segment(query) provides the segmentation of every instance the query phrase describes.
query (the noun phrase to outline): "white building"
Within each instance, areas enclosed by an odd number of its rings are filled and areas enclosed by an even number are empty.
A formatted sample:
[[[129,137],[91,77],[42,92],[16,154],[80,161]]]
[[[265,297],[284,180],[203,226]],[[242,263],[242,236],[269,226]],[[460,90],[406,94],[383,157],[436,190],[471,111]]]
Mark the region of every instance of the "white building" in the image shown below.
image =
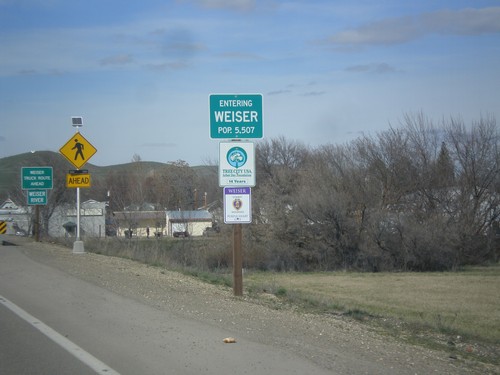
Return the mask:
[[[191,211],[166,211],[166,236],[202,236],[206,228],[212,228],[213,219],[213,215],[206,210],[195,210]]]
[[[116,235],[121,236],[153,237],[160,237],[164,235],[165,223],[165,211],[157,211],[149,210],[145,211],[137,210],[132,210],[128,211],[115,211],[113,214],[113,220],[116,226]]]
[[[92,237],[105,237],[106,229],[106,202],[100,202],[93,200],[89,200],[80,204],[80,236],[83,237],[87,236]],[[75,204],[65,204],[57,207],[49,220],[49,236],[54,237],[76,237],[77,215]]]

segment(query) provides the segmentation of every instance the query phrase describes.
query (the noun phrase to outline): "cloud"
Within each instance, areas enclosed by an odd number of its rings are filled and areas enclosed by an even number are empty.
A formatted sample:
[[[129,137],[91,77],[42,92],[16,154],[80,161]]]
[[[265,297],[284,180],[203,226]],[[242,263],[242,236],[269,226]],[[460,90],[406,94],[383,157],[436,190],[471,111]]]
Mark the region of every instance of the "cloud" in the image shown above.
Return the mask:
[[[25,75],[23,76],[31,75],[35,75],[39,73],[37,70],[33,69],[20,69],[22,70],[18,70],[17,73],[19,75]]]
[[[159,72],[167,70],[177,70],[186,69],[190,66],[187,62],[183,61],[174,61],[172,62],[166,62],[154,64],[145,64],[144,67],[149,70],[153,71],[157,71]]]
[[[101,59],[100,61],[100,65],[102,66],[115,65],[125,65],[133,62],[133,59],[131,55],[113,55],[115,56],[111,56]]]
[[[387,45],[404,43],[433,34],[450,35],[478,35],[500,33],[500,7],[489,7],[491,8],[452,10],[444,10],[412,16],[397,17],[383,20],[363,25],[357,28],[342,31],[330,37],[326,42],[338,46]]]
[[[348,66],[345,70],[349,72],[356,73],[373,73],[380,74],[393,73],[397,72],[397,69],[390,65],[386,63],[370,63],[372,64],[358,65]]]
[[[286,94],[291,92],[292,91],[287,89],[285,90],[278,90],[272,91],[267,93],[268,96],[279,95]]]
[[[28,30],[1,34],[0,41],[4,53],[0,62],[0,76],[17,75],[25,75],[67,73],[78,71],[93,71],[109,67],[146,68],[155,67],[159,70],[168,68],[179,69],[188,67],[199,54],[207,49],[205,45],[196,41],[192,30],[175,26],[165,29],[166,18],[159,18],[143,22],[139,22],[113,26]]]
[[[265,59],[264,58],[256,54],[247,53],[245,52],[229,51],[227,52],[221,53],[219,56],[222,58],[234,59],[243,60],[257,60],[261,61]]]
[[[250,11],[256,8],[256,0],[184,0],[187,1],[192,2],[201,6],[205,8],[214,9],[226,9],[240,11]]]
[[[142,147],[155,148],[168,148],[177,147],[177,144],[173,143],[157,142],[150,142],[146,143],[144,143],[140,146]]]
[[[307,92],[301,95],[304,96],[321,96],[327,93],[324,91],[310,91],[312,92]]]

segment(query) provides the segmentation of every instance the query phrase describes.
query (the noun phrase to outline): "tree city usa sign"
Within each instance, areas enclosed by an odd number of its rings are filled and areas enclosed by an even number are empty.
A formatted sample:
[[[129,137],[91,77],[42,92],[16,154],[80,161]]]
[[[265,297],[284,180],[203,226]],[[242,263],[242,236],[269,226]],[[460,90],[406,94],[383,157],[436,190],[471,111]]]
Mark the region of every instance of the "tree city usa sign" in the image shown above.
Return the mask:
[[[226,139],[249,138],[263,138],[262,94],[212,94],[209,96],[210,114],[210,137],[213,139],[225,138]]]
[[[247,186],[254,187],[256,181],[254,149],[254,144],[251,142],[221,142],[219,145],[219,186]]]

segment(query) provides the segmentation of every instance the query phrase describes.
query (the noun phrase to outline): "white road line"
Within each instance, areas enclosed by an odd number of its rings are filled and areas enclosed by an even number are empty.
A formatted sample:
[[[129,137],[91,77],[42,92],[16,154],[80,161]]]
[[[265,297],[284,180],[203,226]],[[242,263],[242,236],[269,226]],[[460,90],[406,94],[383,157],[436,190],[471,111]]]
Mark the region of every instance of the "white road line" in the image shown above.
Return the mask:
[[[108,375],[120,375],[119,373],[108,366],[54,330],[19,307],[10,301],[0,295],[0,303],[6,307],[18,316],[27,322],[70,353],[82,362],[91,368],[99,374]]]

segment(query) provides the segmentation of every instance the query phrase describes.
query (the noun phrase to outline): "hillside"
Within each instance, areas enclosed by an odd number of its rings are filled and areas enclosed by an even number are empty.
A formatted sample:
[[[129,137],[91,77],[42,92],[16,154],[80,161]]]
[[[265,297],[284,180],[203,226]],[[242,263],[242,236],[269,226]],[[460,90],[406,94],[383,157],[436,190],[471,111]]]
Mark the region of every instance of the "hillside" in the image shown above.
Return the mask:
[[[0,203],[21,188],[21,167],[46,166],[52,166],[56,175],[56,169],[61,170],[65,173],[71,169],[75,169],[61,154],[51,151],[38,151],[34,153],[29,152],[7,157],[0,158]],[[87,169],[92,176],[93,184],[101,181],[111,174],[118,175],[127,175],[129,171],[134,170],[136,173],[138,170],[146,176],[155,173],[159,173],[167,171],[171,164],[158,162],[141,161],[138,168],[137,162],[133,162],[121,164],[105,166],[98,166],[88,162],[82,169]],[[191,168],[197,176],[202,178],[215,172],[216,167],[212,166],[195,166]]]

